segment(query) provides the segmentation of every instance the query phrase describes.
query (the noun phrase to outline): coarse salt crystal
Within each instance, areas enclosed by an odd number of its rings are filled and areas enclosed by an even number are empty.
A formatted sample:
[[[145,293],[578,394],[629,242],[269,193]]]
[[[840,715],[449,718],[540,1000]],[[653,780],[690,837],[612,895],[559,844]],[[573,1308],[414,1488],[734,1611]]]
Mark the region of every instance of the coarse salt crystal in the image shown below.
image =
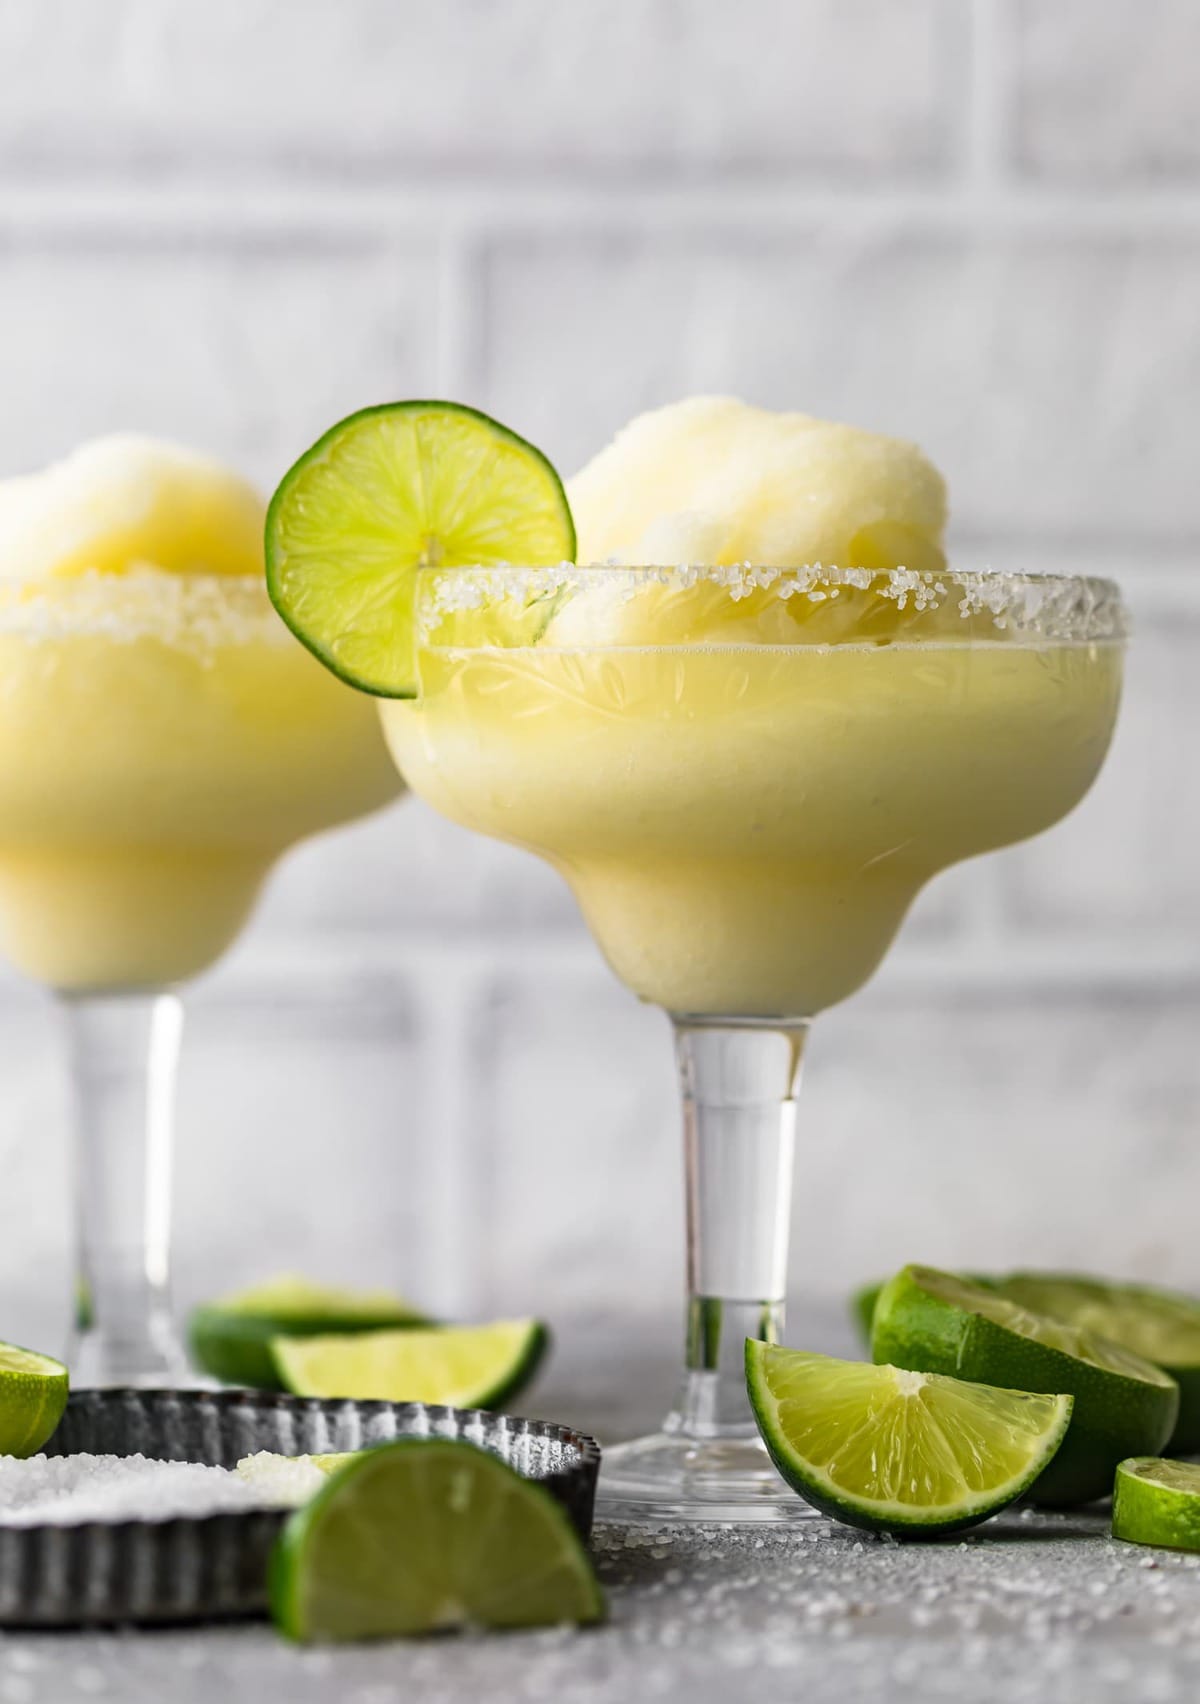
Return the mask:
[[[306,1500],[308,1493],[290,1486],[253,1487],[227,1469],[195,1463],[153,1460],[140,1455],[124,1457],[83,1453],[60,1457],[36,1456],[24,1459],[0,1456],[0,1526],[74,1525],[92,1521],[159,1520],[265,1507],[294,1506]]]

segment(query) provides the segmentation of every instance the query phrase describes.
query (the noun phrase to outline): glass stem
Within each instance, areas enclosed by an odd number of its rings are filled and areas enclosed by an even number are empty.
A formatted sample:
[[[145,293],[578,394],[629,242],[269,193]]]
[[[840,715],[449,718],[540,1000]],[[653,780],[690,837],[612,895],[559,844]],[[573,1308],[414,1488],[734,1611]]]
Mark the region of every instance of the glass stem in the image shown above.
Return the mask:
[[[700,1439],[753,1437],[755,1429],[745,1389],[744,1339],[779,1340],[784,1322],[794,1147],[795,1099],[808,1024],[673,1018],[683,1097],[687,1206],[688,1316],[685,1377],[666,1430]]]
[[[69,1358],[73,1385],[170,1384],[188,1380],[188,1364],[172,1324],[169,1285],[170,1220],[176,1077],[183,1022],[182,1004],[173,994],[70,996],[62,999],[71,1074],[77,1195],[77,1258],[74,1332]]]

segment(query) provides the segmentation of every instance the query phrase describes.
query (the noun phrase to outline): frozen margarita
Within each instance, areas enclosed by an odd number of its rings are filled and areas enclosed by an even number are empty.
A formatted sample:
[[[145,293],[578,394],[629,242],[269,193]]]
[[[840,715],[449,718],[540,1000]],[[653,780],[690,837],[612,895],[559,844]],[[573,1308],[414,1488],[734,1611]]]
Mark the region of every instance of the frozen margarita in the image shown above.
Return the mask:
[[[400,790],[369,704],[334,680],[296,644],[271,609],[262,583],[263,502],[253,488],[215,462],[173,446],[134,436],[95,441],[43,473],[0,483],[0,950],[28,975],[61,990],[115,990],[173,983],[206,968],[237,934],[272,863],[296,840],[384,804]]]
[[[724,398],[697,398],[635,420],[563,490],[543,456],[497,423],[455,404],[401,403],[348,418],[319,441],[286,478],[273,504],[267,563],[277,604],[318,655],[388,701],[380,707],[390,747],[413,789],[453,820],[539,853],[566,877],[605,956],[630,989],[672,1013],[683,1100],[689,1273],[685,1371],[676,1406],[660,1432],[607,1451],[600,1493],[609,1518],[636,1521],[796,1519],[798,1504],[767,1459],[746,1399],[745,1340],[778,1341],[782,1329],[799,1070],[810,1016],[853,993],[875,969],[920,887],[949,864],[1047,829],[1082,798],[1105,756],[1119,702],[1124,625],[1119,592],[1106,581],[957,571],[944,559],[945,493],[940,476],[913,444],[795,414],[774,414]]]
[[[807,1017],[850,994],[873,972],[919,888],[948,864],[1039,832],[1072,808],[1089,786],[1106,752],[1118,703],[1122,654],[1078,585],[949,573],[941,551],[946,502],[941,478],[913,445],[798,415],[775,415],[724,399],[696,399],[636,420],[568,486],[583,558],[608,567],[436,576],[420,648],[420,700],[383,708],[390,745],[413,788],[458,822],[540,852],[564,873],[613,968],[639,995],[678,1013]]]

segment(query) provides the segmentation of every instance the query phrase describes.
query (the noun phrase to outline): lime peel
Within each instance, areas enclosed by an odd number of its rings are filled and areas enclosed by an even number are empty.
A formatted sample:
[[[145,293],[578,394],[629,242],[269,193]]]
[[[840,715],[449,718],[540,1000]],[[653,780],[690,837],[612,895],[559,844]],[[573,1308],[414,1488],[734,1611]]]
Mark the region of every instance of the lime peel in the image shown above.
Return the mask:
[[[1013,1389],[1074,1395],[1075,1405],[1070,1430],[1062,1448],[1031,1492],[1031,1500],[1049,1506],[1067,1506],[1109,1495],[1116,1464],[1128,1455],[1160,1451],[1173,1430],[1179,1403],[1178,1384],[1160,1368],[1104,1338],[1022,1307],[991,1289],[924,1266],[908,1266],[887,1283],[875,1306],[871,1352],[877,1361]]]
[[[27,1457],[39,1452],[56,1429],[66,1406],[69,1392],[69,1377],[67,1367],[48,1355],[0,1342],[0,1455]]]
[[[527,1319],[482,1325],[364,1332],[350,1336],[276,1337],[270,1346],[283,1387],[300,1396],[365,1400],[414,1401],[463,1407],[492,1408],[501,1406],[530,1380],[545,1354],[549,1335],[542,1322]]]
[[[272,1615],[281,1632],[299,1642],[329,1642],[415,1635],[465,1626],[508,1628],[595,1622],[605,1617],[605,1602],[585,1547],[566,1513],[547,1490],[486,1451],[462,1439],[405,1439],[365,1451],[334,1475],[310,1502],[289,1519],[271,1557],[269,1591]]]
[[[1113,1537],[1129,1542],[1190,1551],[1200,1551],[1200,1465],[1156,1458],[1130,1458],[1119,1464],[1115,1475],[1112,1526]]]
[[[401,1297],[382,1290],[361,1291],[325,1286],[294,1274],[284,1274],[195,1308],[189,1318],[189,1338],[193,1358],[204,1371],[226,1383],[262,1389],[282,1389],[270,1348],[270,1339],[284,1333],[294,1336],[345,1334],[384,1328],[397,1329],[430,1325],[430,1321]]]
[[[1184,1293],[1140,1283],[1109,1280],[1072,1273],[1018,1271],[996,1281],[998,1291],[1027,1306],[1103,1336],[1162,1368],[1180,1387],[1180,1410],[1168,1446],[1174,1454],[1200,1452],[1200,1300]]]
[[[776,1467],[797,1493],[833,1518],[873,1531],[929,1537],[979,1523],[1026,1493],[1051,1460],[1066,1434],[1073,1405],[1071,1397],[1000,1389],[915,1370],[844,1361],[747,1340],[746,1361],[748,1389],[758,1428]]]
[[[295,635],[325,666],[351,685],[378,696],[408,698],[416,696],[415,594],[417,572],[420,568],[486,566],[511,561],[536,567],[574,559],[576,531],[559,474],[539,450],[489,416],[460,404],[433,400],[409,400],[363,409],[332,426],[284,475],[269,505],[265,536],[267,588],[274,606]]]

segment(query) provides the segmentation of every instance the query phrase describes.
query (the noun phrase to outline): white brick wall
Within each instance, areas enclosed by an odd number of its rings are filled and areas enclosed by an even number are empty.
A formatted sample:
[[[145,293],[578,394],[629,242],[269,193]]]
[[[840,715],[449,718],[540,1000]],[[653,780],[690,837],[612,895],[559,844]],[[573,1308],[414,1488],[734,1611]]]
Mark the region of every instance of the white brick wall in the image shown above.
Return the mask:
[[[1118,573],[1140,621],[1121,728],[1107,773],[1073,820],[1037,843],[947,875],[928,892],[873,990],[817,1027],[809,1059],[795,1265],[796,1288],[833,1291],[910,1254],[954,1261],[1072,1260],[1200,1283],[1190,1207],[1200,1183],[1196,1025],[1200,993],[1196,646],[1200,638],[1200,142],[1200,11],[1188,0],[652,0],[349,0],[323,7],[262,0],[0,0],[0,472],[32,466],[87,434],[124,425],[169,432],[231,457],[267,485],[322,426],[354,405],[408,392],[458,393],[500,412],[570,468],[636,408],[705,386],[917,435],[948,473],[957,546],[969,561]],[[559,878],[522,854],[467,836],[410,802],[289,858],[241,945],[195,994],[184,1069],[178,1216],[179,1290],[188,1298],[283,1264],[403,1286],[438,1309],[672,1309],[681,1250],[676,1118],[665,1028],[607,975]],[[10,976],[0,986],[0,1332],[52,1343],[66,1314],[67,1164],[50,1013]]]
[[[1173,180],[1194,182],[1200,167],[1200,130],[1195,121],[1197,64],[1200,60],[1200,13],[1191,0],[1020,0],[1015,46],[1019,74],[1012,92],[1013,124],[1012,156],[1029,175],[1075,182],[1122,182],[1136,188]]]
[[[1193,476],[1200,367],[1200,241],[1184,232],[1151,237],[1004,228],[972,231],[953,218],[896,226],[855,208],[852,215],[786,221],[784,228],[625,232],[556,229],[499,238],[486,257],[484,398],[574,465],[626,416],[633,406],[654,405],[696,389],[735,390],[773,407],[793,404],[917,438],[949,473],[955,525],[970,536],[1018,536],[1026,551],[1059,540],[1134,536],[1160,542],[1200,529],[1200,483]]]
[[[447,0],[423,10],[405,0],[342,0],[337,6],[295,5],[293,0],[124,0],[111,23],[87,0],[41,0],[5,0],[0,9],[0,51],[12,74],[0,127],[15,171],[51,174],[65,166],[123,174],[139,170],[214,178],[245,169],[264,176],[382,174],[422,167],[485,177],[510,165],[550,173],[640,168],[723,175],[862,170],[895,177],[947,164],[960,105],[946,100],[957,0],[749,0],[735,9],[718,0],[587,0],[565,8],[556,0]],[[54,77],[44,75],[48,44],[54,44]]]
[[[364,401],[436,383],[438,319],[436,258],[416,233],[323,230],[315,223],[257,232],[212,220],[90,219],[82,227],[69,217],[0,225],[0,264],[5,310],[0,317],[0,364],[10,402],[0,417],[0,456],[6,469],[34,466],[98,432],[139,427],[217,447],[267,485],[331,421]]]

